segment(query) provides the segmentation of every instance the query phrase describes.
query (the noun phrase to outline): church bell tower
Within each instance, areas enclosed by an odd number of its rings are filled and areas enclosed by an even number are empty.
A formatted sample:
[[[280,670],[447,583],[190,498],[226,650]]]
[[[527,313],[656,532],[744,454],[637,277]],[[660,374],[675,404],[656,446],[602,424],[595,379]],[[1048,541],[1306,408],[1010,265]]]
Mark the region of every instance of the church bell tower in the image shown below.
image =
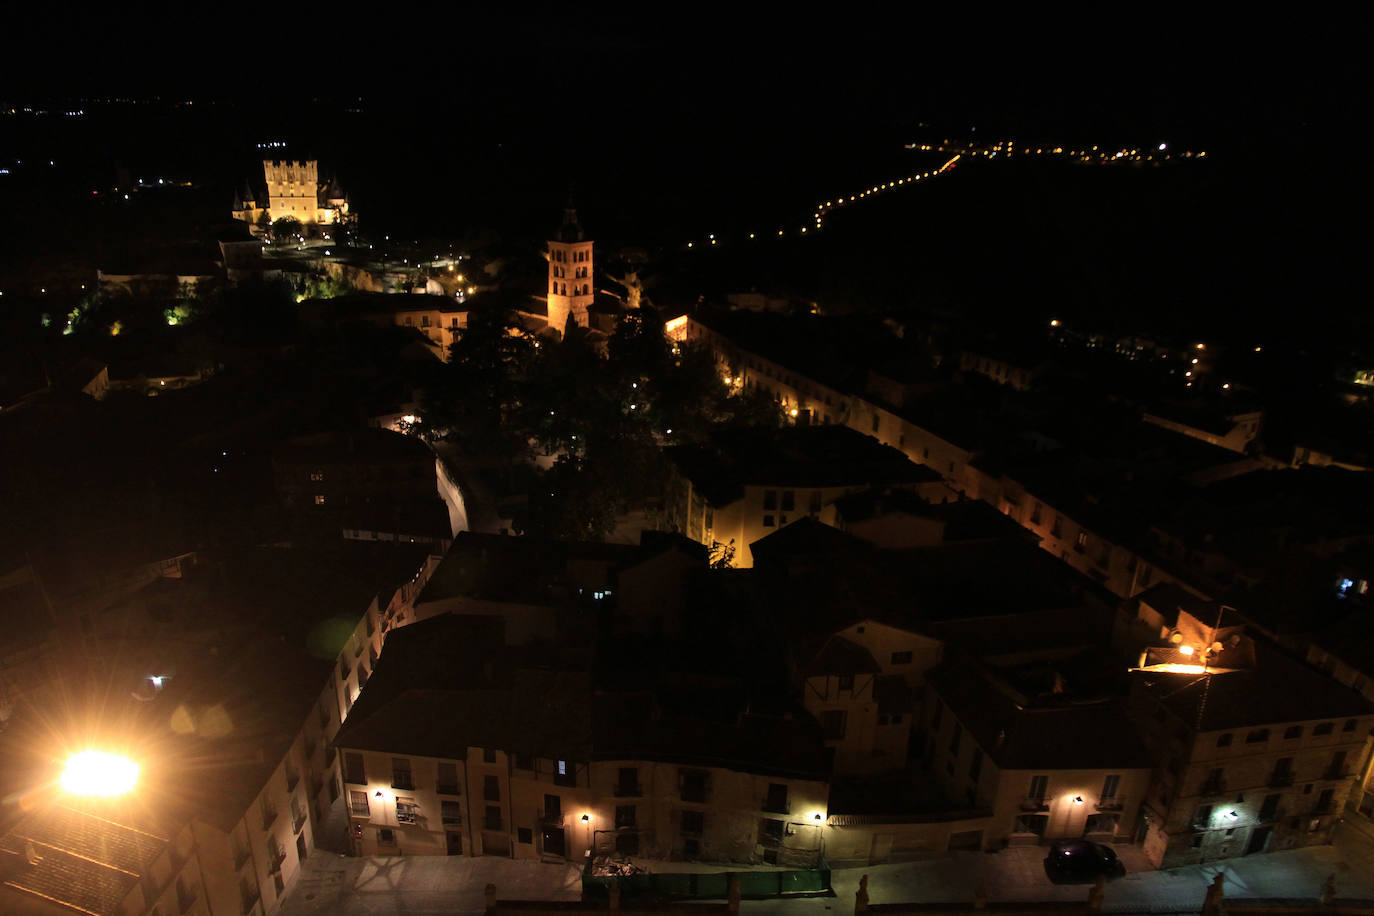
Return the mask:
[[[574,208],[570,204],[566,209],[562,226],[548,242],[547,257],[549,269],[548,276],[548,308],[549,326],[562,334],[570,317],[578,326],[589,327],[589,309],[594,299],[593,276],[593,242],[585,239]]]

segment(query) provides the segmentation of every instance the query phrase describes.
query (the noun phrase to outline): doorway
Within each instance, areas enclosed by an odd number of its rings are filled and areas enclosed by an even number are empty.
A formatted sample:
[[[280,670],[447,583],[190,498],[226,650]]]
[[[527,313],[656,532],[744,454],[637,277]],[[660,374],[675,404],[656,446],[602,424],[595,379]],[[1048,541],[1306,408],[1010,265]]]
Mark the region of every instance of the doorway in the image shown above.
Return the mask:
[[[565,857],[565,830],[560,827],[548,827],[543,830],[543,853],[547,855]]]
[[[1273,829],[1273,826],[1261,826],[1253,830],[1245,850],[1244,855],[1255,853],[1263,852]]]

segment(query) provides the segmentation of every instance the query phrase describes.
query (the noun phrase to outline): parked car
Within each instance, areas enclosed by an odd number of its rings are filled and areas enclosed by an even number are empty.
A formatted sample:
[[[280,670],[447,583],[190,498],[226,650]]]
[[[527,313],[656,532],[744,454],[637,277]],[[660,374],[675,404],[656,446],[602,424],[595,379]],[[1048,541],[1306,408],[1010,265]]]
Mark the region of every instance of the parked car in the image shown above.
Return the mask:
[[[1083,840],[1064,840],[1053,843],[1045,860],[1045,869],[1052,882],[1060,883],[1094,882],[1101,876],[1111,879],[1124,875],[1125,870],[1114,850],[1107,846]]]

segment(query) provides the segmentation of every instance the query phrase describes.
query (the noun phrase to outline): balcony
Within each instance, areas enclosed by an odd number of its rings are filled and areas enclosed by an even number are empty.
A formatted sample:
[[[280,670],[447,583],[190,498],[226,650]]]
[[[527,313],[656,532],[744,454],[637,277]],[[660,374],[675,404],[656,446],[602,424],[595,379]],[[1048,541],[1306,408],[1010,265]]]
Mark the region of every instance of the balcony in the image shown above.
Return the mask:
[[[553,812],[547,812],[541,811],[539,814],[539,823],[545,827],[562,827],[564,824],[564,815],[561,811]]]
[[[274,807],[264,807],[261,812],[262,818],[262,826],[264,830],[268,830],[274,822],[278,813],[277,809]]]
[[[413,783],[413,780],[409,774],[396,774],[393,778],[391,788],[395,790],[414,791],[415,787]]]
[[[1334,801],[1319,801],[1312,807],[1312,815],[1315,816],[1330,814],[1335,811],[1335,805]]]
[[[575,771],[562,774],[555,774],[552,781],[557,785],[567,787],[576,787],[577,784]]]
[[[1274,788],[1283,788],[1292,786],[1294,781],[1294,774],[1291,772],[1275,772],[1269,777],[1268,786]]]
[[[779,814],[786,815],[790,814],[790,808],[785,799],[770,798],[766,798],[761,805],[761,811],[767,813]]]
[[[300,773],[289,769],[286,773],[286,783],[288,792],[292,792],[299,783],[300,779]]]
[[[642,788],[637,782],[630,784],[617,784],[614,788],[614,797],[633,798],[642,797]]]
[[[278,848],[273,850],[269,850],[269,872],[274,874],[280,872],[286,856],[285,849]]]
[[[436,786],[436,793],[443,795],[451,795],[456,796],[461,794],[458,784],[440,784]]]
[[[1327,780],[1344,780],[1352,777],[1353,773],[1352,768],[1345,766],[1339,767],[1328,767],[1323,774],[1322,779]]]
[[[305,811],[298,810],[292,812],[292,824],[293,834],[299,834],[307,818]]]
[[[1118,796],[1102,797],[1096,804],[1097,811],[1121,811],[1124,807],[1124,801],[1122,797]]]
[[[370,817],[370,809],[366,799],[359,803],[350,802],[349,807],[350,814],[355,817]]]
[[[461,826],[463,822],[461,813],[442,813],[441,819],[443,826]]]
[[[1020,804],[1021,811],[1036,812],[1048,810],[1048,801],[1044,798],[1027,797],[1022,800]]]

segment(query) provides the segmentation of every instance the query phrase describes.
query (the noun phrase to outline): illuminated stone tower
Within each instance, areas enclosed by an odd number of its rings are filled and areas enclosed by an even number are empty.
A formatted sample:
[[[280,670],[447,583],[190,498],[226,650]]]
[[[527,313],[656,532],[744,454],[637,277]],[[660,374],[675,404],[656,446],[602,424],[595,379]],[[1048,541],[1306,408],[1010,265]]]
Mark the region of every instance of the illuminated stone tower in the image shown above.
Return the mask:
[[[570,315],[575,323],[585,328],[589,325],[589,309],[594,299],[593,272],[593,241],[583,239],[583,231],[578,223],[575,209],[570,206],[565,210],[564,222],[554,238],[548,241],[547,259],[549,267],[548,280],[548,306],[549,326],[562,333]]]
[[[269,208],[272,219],[292,218],[304,223],[318,222],[318,164],[317,160],[297,161],[282,161],[264,160],[263,164],[269,202]]]

